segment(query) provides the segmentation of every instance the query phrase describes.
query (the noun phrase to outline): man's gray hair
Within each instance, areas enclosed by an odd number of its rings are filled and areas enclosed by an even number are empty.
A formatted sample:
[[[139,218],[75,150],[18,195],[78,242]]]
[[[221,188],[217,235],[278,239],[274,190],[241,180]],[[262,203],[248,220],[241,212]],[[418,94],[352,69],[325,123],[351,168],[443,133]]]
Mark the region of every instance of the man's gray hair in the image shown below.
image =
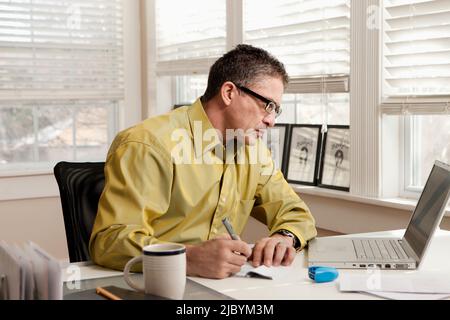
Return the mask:
[[[202,102],[206,102],[212,99],[219,91],[224,82],[230,81],[239,86],[248,86],[261,80],[266,77],[281,78],[285,87],[290,80],[283,64],[264,49],[259,48],[244,44],[239,44],[232,50],[226,53],[213,64],[210,69],[207,88],[202,98]]]

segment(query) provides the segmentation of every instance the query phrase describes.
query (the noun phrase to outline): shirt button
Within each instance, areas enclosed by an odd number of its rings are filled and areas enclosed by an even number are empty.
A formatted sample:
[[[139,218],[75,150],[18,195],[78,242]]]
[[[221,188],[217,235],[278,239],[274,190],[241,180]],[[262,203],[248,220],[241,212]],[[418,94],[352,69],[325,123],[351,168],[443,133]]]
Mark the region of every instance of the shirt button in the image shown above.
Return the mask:
[[[223,203],[224,202],[226,201],[226,197],[224,195],[222,198]]]

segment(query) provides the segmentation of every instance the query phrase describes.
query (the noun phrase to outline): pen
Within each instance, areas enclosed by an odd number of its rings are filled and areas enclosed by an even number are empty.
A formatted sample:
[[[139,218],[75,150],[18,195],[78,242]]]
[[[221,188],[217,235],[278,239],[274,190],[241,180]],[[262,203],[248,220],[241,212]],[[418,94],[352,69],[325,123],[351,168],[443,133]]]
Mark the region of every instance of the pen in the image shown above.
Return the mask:
[[[222,222],[227,230],[229,234],[233,240],[239,240],[239,239],[234,230],[227,217],[226,217],[222,219]]]
[[[97,287],[96,289],[96,293],[105,297],[111,300],[122,300],[121,298],[113,294],[107,290],[101,287]]]

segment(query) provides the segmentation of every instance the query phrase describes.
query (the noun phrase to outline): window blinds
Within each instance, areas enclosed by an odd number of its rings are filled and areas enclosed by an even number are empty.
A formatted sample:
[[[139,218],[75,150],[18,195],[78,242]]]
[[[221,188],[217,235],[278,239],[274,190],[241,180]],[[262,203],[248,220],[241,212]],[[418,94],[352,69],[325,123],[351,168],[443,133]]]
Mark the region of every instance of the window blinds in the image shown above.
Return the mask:
[[[206,59],[206,73],[212,60],[206,58],[218,57],[225,53],[226,43],[226,2],[223,0],[196,0],[186,1],[164,0],[156,0],[155,5],[156,31],[156,50],[159,73],[174,73],[179,65],[183,69],[198,67],[202,68],[202,60]],[[195,61],[195,65],[189,64],[186,67],[186,62]]]
[[[291,92],[312,93],[331,92],[343,92],[348,91],[348,79],[350,60],[350,0],[325,1],[321,0],[281,0],[277,1],[263,0],[245,0],[244,5],[244,42],[264,48],[279,58],[285,65],[292,80],[286,91]]]
[[[0,0],[0,100],[61,99],[123,98],[123,59],[122,36],[122,0],[75,0],[67,1],[45,0]]]
[[[383,22],[383,95],[382,112],[393,114],[405,113],[418,114],[450,113],[449,103],[450,99],[450,0],[384,0]]]

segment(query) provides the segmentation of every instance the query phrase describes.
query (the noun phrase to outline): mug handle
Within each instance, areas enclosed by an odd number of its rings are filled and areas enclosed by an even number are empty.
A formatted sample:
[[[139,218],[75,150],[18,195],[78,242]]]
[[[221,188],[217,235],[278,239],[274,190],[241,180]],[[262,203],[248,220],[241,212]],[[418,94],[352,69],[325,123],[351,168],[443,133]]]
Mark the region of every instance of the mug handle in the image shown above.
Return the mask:
[[[127,284],[134,289],[143,292],[145,292],[145,289],[143,285],[136,284],[129,276],[131,276],[129,274],[131,266],[138,262],[142,262],[143,257],[142,255],[140,256],[135,257],[128,261],[124,269],[124,278]]]

